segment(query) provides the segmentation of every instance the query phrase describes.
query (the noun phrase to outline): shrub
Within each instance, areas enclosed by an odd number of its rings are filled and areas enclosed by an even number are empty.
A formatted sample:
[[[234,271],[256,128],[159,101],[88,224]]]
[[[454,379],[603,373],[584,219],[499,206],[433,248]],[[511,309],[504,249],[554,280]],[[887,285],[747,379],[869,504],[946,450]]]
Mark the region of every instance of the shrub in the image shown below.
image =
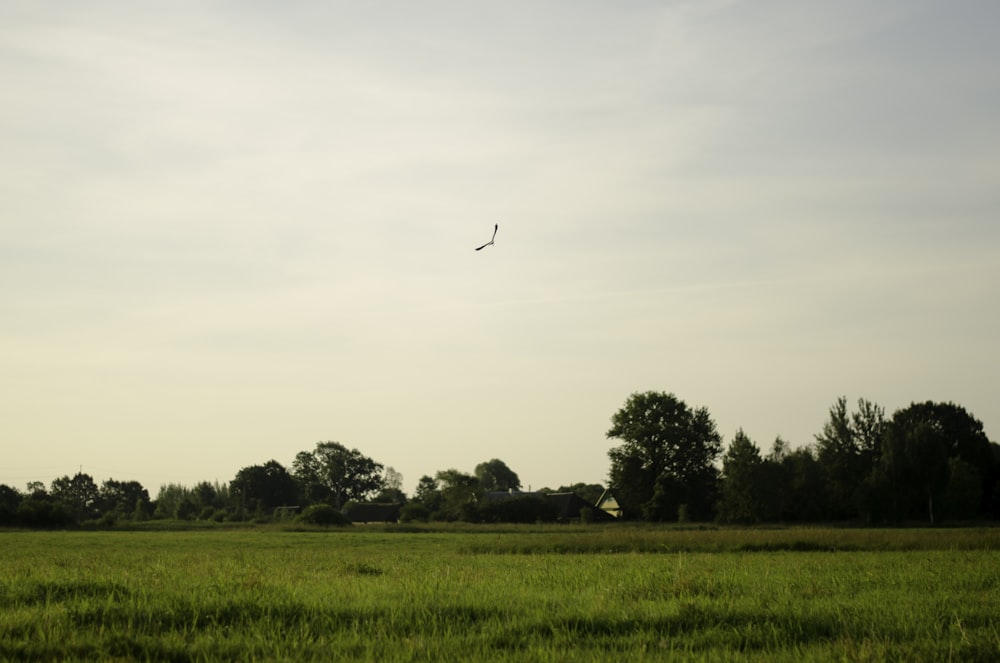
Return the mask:
[[[317,504],[306,508],[296,519],[296,522],[313,525],[330,526],[344,526],[351,525],[351,521],[342,513],[330,505],[324,504]]]
[[[400,517],[400,523],[421,522],[428,522],[431,518],[432,513],[428,507],[418,503],[409,503],[402,507]]]

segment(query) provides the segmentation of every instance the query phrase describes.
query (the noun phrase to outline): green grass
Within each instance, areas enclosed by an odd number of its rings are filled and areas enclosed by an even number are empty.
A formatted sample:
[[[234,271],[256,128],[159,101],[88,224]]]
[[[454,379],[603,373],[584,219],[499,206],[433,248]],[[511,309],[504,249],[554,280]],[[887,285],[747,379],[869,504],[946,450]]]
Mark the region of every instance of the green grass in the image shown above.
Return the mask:
[[[509,661],[705,660],[992,661],[1000,659],[1000,530],[687,529],[621,526],[553,527],[356,528],[329,531],[270,528],[185,531],[0,532],[0,660],[338,660],[407,661],[472,660]]]

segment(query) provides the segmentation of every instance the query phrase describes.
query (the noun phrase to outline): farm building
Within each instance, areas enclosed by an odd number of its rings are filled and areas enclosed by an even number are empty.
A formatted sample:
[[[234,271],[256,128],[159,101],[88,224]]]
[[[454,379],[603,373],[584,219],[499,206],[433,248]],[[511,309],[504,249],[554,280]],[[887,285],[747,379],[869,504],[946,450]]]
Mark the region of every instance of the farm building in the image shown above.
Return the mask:
[[[581,510],[591,509],[590,520],[611,520],[612,516],[591,504],[573,492],[555,493],[522,492],[518,491],[490,491],[483,494],[481,501],[486,502],[497,502],[514,499],[534,497],[543,499],[555,507],[556,519],[561,522],[581,519]]]
[[[601,509],[594,506],[573,492],[565,493],[552,493],[545,495],[546,499],[556,505],[558,510],[558,521],[564,522],[581,518],[581,510],[590,509],[590,519],[594,521],[611,520],[612,516]]]
[[[615,518],[621,518],[621,509],[616,497],[610,489],[606,489],[597,502],[596,506],[598,510],[608,514]]]

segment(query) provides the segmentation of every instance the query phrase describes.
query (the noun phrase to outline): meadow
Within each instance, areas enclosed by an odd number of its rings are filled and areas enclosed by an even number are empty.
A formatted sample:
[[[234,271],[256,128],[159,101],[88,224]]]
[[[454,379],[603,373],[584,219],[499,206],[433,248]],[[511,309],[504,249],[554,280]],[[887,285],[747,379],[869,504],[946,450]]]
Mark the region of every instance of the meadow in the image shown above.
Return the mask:
[[[677,660],[734,661],[1000,661],[1000,529],[686,529],[615,524],[606,526],[456,527],[359,527],[325,530],[266,526],[238,529],[32,532],[0,531],[0,660],[298,661],[321,660],[419,661],[540,661]]]

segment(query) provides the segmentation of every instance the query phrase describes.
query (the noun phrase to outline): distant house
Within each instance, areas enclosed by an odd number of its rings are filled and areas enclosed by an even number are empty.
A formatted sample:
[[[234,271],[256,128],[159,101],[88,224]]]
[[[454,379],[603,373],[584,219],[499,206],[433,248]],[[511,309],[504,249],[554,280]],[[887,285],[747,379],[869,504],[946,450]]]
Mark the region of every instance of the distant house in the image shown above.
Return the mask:
[[[610,489],[606,489],[602,494],[598,500],[596,506],[598,510],[615,518],[621,518],[621,508],[614,493]]]
[[[552,493],[545,495],[547,500],[555,504],[558,510],[557,519],[561,522],[580,519],[582,510],[590,509],[590,516],[591,521],[612,520],[612,516],[603,510],[592,505],[575,493],[568,492],[566,493]]]
[[[399,521],[401,513],[402,503],[354,503],[348,505],[344,510],[344,514],[350,520],[355,523],[395,523]]]
[[[541,498],[555,506],[556,518],[559,522],[566,522],[581,519],[581,509],[591,509],[590,519],[595,521],[606,520],[612,520],[612,516],[591,504],[573,492],[555,493],[522,492],[512,490],[510,491],[488,491],[482,495],[481,501],[489,503],[529,497]]]

